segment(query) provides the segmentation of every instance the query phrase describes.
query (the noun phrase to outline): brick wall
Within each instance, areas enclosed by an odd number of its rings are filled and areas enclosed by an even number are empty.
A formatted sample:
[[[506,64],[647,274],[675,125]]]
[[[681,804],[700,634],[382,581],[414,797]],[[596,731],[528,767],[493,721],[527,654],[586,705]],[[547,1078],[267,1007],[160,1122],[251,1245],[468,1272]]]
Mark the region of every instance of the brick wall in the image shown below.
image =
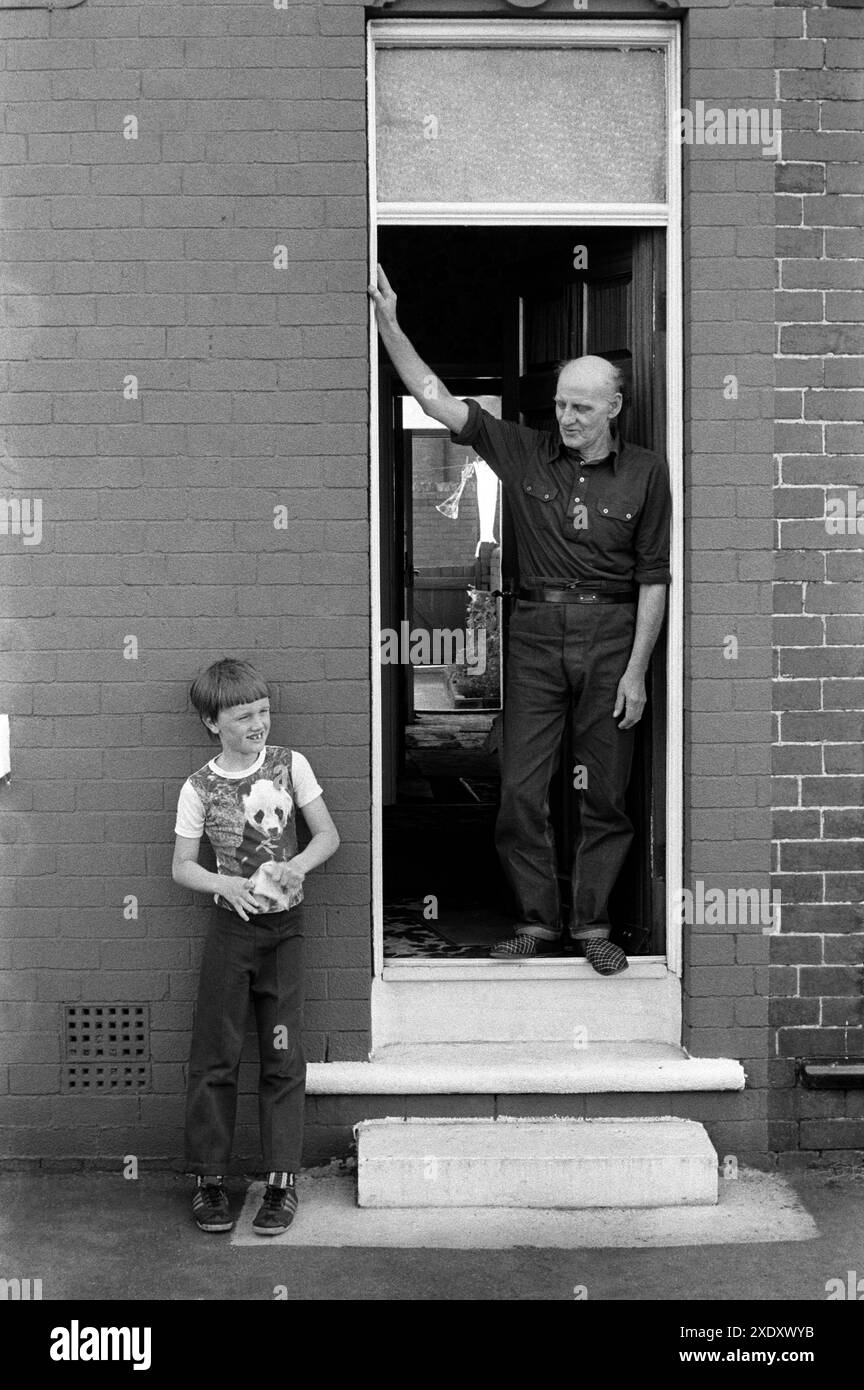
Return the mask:
[[[771,477],[773,358],[773,162],[755,145],[694,143],[684,146],[685,384],[685,888],[767,889],[770,877]],[[744,1063],[749,1087],[723,1125],[724,1151],[750,1158],[766,1150],[768,940],[760,924],[686,927],[684,993],[685,1044],[695,1055],[734,1056]],[[718,7],[702,5],[689,9],[684,26],[684,107],[773,107],[773,11],[769,5]]]
[[[253,657],[274,682],[273,737],[307,752],[342,833],[342,849],[309,886],[307,1044],[310,1058],[363,1058],[368,1051],[369,879],[367,369],[364,18],[361,5],[240,3],[159,4],[89,0],[78,9],[1,12],[3,133],[0,138],[5,321],[2,330],[4,488],[43,499],[42,544],[2,535],[2,708],[13,718],[13,783],[0,791],[5,857],[0,958],[4,1154],[120,1154],[176,1152],[191,1014],[204,921],[202,906],[170,879],[174,808],[181,780],[213,752],[187,707],[187,688],[198,667],[228,652]],[[59,1093],[64,1001],[151,1002],[153,1094],[87,1098]],[[255,1099],[244,1097],[239,1142],[255,1131]],[[273,268],[275,245],[287,246],[287,270]],[[124,399],[124,377],[138,378],[138,399]],[[137,141],[121,133],[129,114],[139,119]],[[123,917],[127,894],[138,897],[137,918]],[[287,508],[287,530],[273,527],[278,506]]]
[[[851,519],[852,533],[829,534],[825,524],[833,503],[857,487],[864,501],[864,451],[861,423],[864,406],[864,193],[862,113],[864,109],[864,30],[861,9],[793,4],[778,11],[777,61],[783,124],[783,162],[777,166],[777,487],[776,619],[775,868],[784,903],[782,937],[772,942],[772,1069],[777,1089],[772,1098],[771,1146],[792,1163],[797,1150],[835,1157],[864,1150],[864,1106],[861,1092],[808,1092],[795,1085],[797,1059],[864,1057],[864,1006],[862,1002],[864,787],[861,734],[864,729],[864,605],[862,595],[864,517]]]
[[[4,288],[2,439],[16,493],[44,499],[44,540],[36,547],[2,536],[3,709],[13,712],[14,780],[0,802],[7,865],[0,950],[4,1154],[174,1154],[182,1111],[182,1075],[203,921],[200,908],[169,881],[172,817],[179,781],[210,753],[185,704],[193,670],[227,651],[255,656],[274,677],[274,736],[308,752],[339,824],[344,847],[310,887],[308,1045],[310,1058],[365,1057],[369,1017],[368,545],[364,8],[358,1],[319,0],[278,12],[265,0],[180,5],[90,0],[74,9],[0,12]],[[773,163],[753,147],[685,147],[686,623],[685,884],[761,888],[771,871],[768,793],[771,503]],[[717,1101],[718,1144],[743,1158],[765,1153],[766,939],[758,928],[692,928],[685,941],[685,1042],[695,1054],[742,1057],[749,1090]],[[153,1094],[89,1099],[60,1094],[61,1004],[83,999],[151,1002]],[[696,4],[684,16],[685,103],[774,104],[771,6]],[[447,0],[397,0],[387,13],[465,13]],[[322,1128],[343,1134],[345,1103],[316,1100]],[[254,1133],[254,1101],[245,1071],[239,1150]],[[472,13],[526,17],[498,0],[475,0]],[[625,12],[665,17],[649,0],[628,0]],[[572,0],[549,0],[542,13],[573,16]],[[598,0],[586,18],[616,15],[615,4]],[[288,269],[273,269],[274,245],[288,246]],[[139,118],[138,140],[122,137],[128,114]],[[273,528],[273,507],[286,506],[288,530]],[[138,399],[124,399],[123,381],[138,377]],[[739,640],[734,663],[723,656],[727,635]],[[138,917],[124,917],[123,899],[137,896]],[[129,636],[138,638],[137,660],[123,657]]]

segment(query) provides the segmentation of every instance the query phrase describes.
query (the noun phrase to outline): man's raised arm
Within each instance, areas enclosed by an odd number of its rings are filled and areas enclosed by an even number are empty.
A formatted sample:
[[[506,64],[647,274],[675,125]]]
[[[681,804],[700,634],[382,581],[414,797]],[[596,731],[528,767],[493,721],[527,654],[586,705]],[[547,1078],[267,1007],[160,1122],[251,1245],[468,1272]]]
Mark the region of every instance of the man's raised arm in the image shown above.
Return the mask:
[[[460,432],[468,421],[469,410],[466,404],[453,396],[419,356],[398,323],[396,313],[396,296],[380,264],[377,268],[377,285],[370,285],[368,293],[375,307],[378,331],[396,370],[407,390],[417,401],[424,412],[454,432]]]

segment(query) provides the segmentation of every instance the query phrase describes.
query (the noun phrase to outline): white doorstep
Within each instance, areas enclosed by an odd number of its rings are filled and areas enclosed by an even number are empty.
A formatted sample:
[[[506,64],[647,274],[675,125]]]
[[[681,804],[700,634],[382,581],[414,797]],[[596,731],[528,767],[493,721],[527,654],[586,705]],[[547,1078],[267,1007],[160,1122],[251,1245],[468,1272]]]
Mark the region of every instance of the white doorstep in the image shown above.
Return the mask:
[[[552,960],[548,969],[530,960],[523,965],[485,960],[450,963],[459,967],[435,988],[429,971],[416,970],[409,974],[385,970],[384,979],[373,978],[371,992],[373,1051],[388,1044],[433,1044],[443,1039],[458,1043],[559,1042],[565,1046],[578,1036],[590,1045],[612,1041],[650,1041],[678,1044],[681,1036],[681,981],[658,963],[640,965],[637,958],[624,974],[602,978],[584,960],[571,963]]]
[[[608,1207],[637,1208],[716,1204],[718,1197],[718,1158],[705,1130],[698,1122],[671,1118],[585,1120],[557,1117],[509,1119],[383,1119],[362,1121],[355,1127],[358,1143],[358,1206],[382,1208],[453,1207],[497,1207],[587,1209]]]
[[[654,1041],[618,1041],[581,1043],[581,1034],[575,1034],[567,1041],[396,1043],[376,1048],[368,1062],[309,1063],[307,1074],[307,1092],[318,1095],[527,1094],[552,1094],[737,1091],[744,1088],[746,1077],[741,1063],[733,1058],[691,1058],[679,1045]]]

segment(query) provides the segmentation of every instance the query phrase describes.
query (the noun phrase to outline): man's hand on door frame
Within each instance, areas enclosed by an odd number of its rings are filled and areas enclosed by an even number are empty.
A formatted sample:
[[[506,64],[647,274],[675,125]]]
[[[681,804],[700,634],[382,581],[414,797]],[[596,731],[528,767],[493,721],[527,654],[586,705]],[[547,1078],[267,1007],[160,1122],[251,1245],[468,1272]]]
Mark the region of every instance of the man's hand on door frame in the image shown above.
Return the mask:
[[[641,718],[646,705],[647,699],[644,677],[627,669],[619,681],[613,713],[613,718],[618,719],[623,713],[624,717],[617,726],[623,730],[629,729],[637,724]]]
[[[376,313],[376,319],[379,329],[394,331],[398,330],[397,311],[397,297],[380,263],[376,266],[377,276],[377,283],[370,283],[368,293],[374,305]]]

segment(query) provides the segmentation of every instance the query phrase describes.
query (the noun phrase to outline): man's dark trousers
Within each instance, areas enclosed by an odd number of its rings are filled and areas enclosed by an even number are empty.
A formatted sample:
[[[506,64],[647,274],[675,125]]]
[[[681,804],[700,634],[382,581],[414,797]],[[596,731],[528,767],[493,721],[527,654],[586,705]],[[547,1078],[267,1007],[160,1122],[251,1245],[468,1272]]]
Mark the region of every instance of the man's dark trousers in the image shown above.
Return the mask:
[[[549,817],[549,783],[558,764],[565,721],[572,708],[574,761],[585,769],[580,797],[581,833],[574,853],[571,934],[576,939],[609,936],[608,900],[632,842],[633,826],[624,809],[636,729],[621,730],[612,715],[618,684],[630,657],[635,627],[635,603],[608,604],[528,602],[519,598],[511,618],[505,703],[501,804],[496,830],[497,851],[520,908],[515,931],[548,940],[557,938],[562,926],[554,839]]]
[[[228,1172],[236,1117],[238,1075],[251,997],[255,1012],[260,1064],[259,1093],[260,1135],[264,1169],[295,1172],[301,1167],[306,1067],[301,1038],[304,979],[303,964],[302,905],[280,913],[260,914],[245,921],[231,911],[214,905],[202,960],[190,1061],[186,1109],[186,1168],[190,1172],[208,1176]]]

